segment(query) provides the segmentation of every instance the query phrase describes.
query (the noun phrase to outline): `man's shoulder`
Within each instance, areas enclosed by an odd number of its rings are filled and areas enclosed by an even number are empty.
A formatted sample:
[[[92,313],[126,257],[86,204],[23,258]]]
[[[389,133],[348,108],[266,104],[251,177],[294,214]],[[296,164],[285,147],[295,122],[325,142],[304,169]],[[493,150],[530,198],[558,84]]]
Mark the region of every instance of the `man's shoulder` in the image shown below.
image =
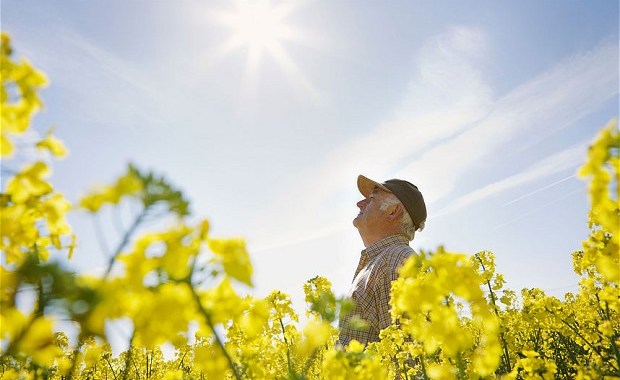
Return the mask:
[[[381,265],[392,269],[395,269],[402,265],[405,260],[416,253],[408,244],[396,244],[385,248],[385,249],[380,256],[380,261],[379,259]]]
[[[402,254],[407,255],[415,253],[415,251],[409,245],[404,243],[399,243],[401,244],[394,244],[389,246],[384,249],[383,253],[396,254]]]

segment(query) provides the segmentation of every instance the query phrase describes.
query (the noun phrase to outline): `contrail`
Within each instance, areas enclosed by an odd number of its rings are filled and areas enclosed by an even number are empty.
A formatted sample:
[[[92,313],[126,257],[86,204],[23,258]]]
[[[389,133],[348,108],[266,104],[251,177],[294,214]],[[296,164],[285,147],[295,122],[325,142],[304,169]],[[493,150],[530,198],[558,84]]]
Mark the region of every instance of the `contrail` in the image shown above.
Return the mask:
[[[576,176],[577,175],[573,174],[543,187],[535,190],[529,193],[512,200],[508,202],[501,206],[503,207],[507,206],[520,200],[528,197],[537,193],[545,190],[556,185],[566,181]]]
[[[493,230],[496,230],[523,218],[548,206],[556,203],[572,195],[577,192],[582,190],[581,186],[557,198],[538,207],[537,208],[525,213],[495,227]]]

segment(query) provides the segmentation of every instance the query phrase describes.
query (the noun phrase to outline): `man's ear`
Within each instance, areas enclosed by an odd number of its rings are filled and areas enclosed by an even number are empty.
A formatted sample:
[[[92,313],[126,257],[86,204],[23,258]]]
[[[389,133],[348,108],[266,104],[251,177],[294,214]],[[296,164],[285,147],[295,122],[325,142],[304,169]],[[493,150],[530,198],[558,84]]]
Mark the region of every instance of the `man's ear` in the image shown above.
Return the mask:
[[[403,214],[403,206],[400,204],[396,204],[389,214],[388,215],[386,219],[391,222],[396,220],[400,220]]]

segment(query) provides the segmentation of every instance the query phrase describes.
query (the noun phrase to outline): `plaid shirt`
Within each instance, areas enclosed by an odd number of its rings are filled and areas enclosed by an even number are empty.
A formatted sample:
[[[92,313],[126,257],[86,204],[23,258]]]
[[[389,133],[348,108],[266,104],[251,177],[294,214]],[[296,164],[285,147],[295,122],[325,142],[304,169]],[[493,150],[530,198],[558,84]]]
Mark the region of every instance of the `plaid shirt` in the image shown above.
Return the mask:
[[[408,239],[402,235],[392,235],[374,243],[361,252],[361,257],[353,281],[351,289],[348,295],[355,303],[354,309],[339,321],[340,334],[339,343],[345,347],[354,339],[364,344],[379,340],[379,332],[391,324],[390,308],[389,304],[391,287],[391,282],[398,278],[398,269],[408,257],[415,253],[409,245]],[[354,315],[368,322],[369,328],[365,331],[354,329],[349,322]]]

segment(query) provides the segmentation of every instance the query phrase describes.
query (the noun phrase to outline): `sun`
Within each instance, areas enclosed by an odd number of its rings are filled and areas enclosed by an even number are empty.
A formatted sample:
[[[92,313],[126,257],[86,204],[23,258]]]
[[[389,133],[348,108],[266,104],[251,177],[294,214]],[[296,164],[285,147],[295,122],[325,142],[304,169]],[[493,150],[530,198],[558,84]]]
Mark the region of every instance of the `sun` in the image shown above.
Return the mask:
[[[296,9],[293,5],[298,3],[289,2],[273,5],[269,0],[237,0],[234,4],[234,8],[229,11],[214,13],[212,18],[220,24],[230,29],[232,33],[221,49],[224,54],[237,49],[248,48],[248,60],[258,60],[265,52],[277,60],[282,60],[281,55],[284,50],[283,41],[292,40],[296,37],[295,29],[286,24],[286,17]]]
[[[251,50],[257,50],[260,52],[271,49],[282,40],[290,36],[290,31],[284,23],[283,19],[285,15],[276,8],[271,7],[267,1],[261,1],[259,2],[248,2],[238,3],[237,13],[232,15],[229,19],[230,25],[235,32],[234,39],[247,46]]]
[[[269,57],[282,68],[284,72],[310,92],[314,91],[310,83],[306,80],[296,64],[287,52],[284,46],[286,42],[303,42],[305,36],[298,30],[288,24],[286,18],[303,3],[299,1],[285,1],[274,4],[268,0],[237,0],[231,9],[218,12],[211,12],[212,20],[232,31],[230,37],[220,46],[215,55],[215,60],[219,61],[234,51],[247,49],[246,75],[256,79],[261,59],[265,56]]]

